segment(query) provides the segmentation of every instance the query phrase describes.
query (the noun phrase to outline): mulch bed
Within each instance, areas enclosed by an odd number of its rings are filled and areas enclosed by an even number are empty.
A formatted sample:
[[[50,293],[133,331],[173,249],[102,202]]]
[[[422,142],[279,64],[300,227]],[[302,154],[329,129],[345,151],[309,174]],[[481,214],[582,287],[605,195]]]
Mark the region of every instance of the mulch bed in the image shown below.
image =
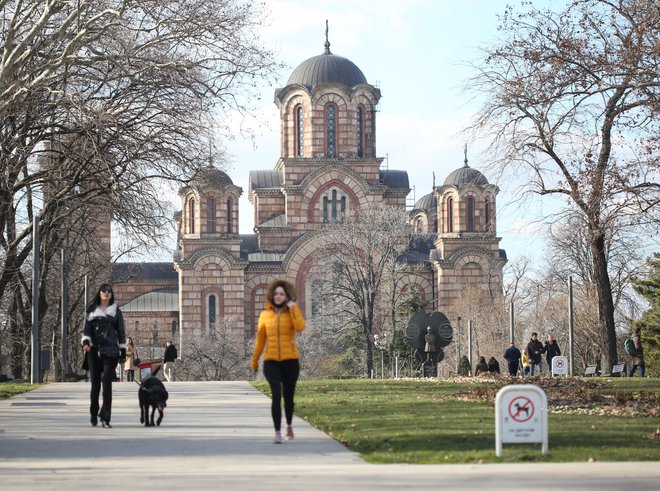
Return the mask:
[[[453,396],[470,401],[485,401],[494,402],[497,393],[501,387],[507,384],[533,384],[543,389],[547,396],[550,413],[566,413],[599,415],[660,417],[660,395],[643,391],[636,392],[628,391],[619,391],[609,394],[603,394],[603,390],[608,388],[608,382],[576,378],[527,377],[523,379],[519,378],[513,381],[498,377],[480,377],[462,378],[451,379],[462,382],[492,382],[492,386],[480,386],[469,389]]]

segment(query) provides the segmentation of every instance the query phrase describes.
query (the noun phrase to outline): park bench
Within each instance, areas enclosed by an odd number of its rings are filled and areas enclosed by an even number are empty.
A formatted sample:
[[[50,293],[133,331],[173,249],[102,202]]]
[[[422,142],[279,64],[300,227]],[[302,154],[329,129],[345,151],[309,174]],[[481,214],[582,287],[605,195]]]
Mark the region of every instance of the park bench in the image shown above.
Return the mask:
[[[584,374],[585,378],[587,376],[595,376],[596,374],[597,365],[595,364],[593,365],[588,365],[585,370]]]
[[[625,362],[624,362],[617,364],[612,367],[611,373],[605,374],[603,375],[605,376],[609,376],[618,377],[625,376]]]

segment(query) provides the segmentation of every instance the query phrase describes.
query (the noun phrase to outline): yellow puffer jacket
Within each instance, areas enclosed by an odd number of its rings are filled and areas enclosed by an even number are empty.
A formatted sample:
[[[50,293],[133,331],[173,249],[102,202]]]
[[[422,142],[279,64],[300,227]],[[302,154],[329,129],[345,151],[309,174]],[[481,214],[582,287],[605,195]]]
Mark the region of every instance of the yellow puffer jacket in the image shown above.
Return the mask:
[[[262,353],[266,346],[264,360],[268,361],[272,360],[279,361],[299,358],[299,353],[295,340],[295,334],[304,330],[306,326],[301,311],[295,303],[292,308],[285,307],[278,313],[276,308],[268,302],[266,308],[259,316],[258,329],[254,351],[251,363],[251,368],[256,371]]]

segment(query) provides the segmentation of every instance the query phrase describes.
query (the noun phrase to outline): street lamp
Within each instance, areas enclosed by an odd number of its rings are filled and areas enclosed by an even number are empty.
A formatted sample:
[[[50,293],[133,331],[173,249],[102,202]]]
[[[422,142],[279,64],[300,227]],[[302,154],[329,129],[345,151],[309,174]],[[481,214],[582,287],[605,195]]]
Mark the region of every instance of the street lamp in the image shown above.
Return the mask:
[[[460,365],[460,326],[461,316],[458,316],[457,319],[456,343],[456,373],[458,376]]]
[[[377,348],[381,351],[381,378],[384,378],[384,352],[388,345],[388,341],[387,334],[383,333],[382,335],[374,334],[374,343]]]

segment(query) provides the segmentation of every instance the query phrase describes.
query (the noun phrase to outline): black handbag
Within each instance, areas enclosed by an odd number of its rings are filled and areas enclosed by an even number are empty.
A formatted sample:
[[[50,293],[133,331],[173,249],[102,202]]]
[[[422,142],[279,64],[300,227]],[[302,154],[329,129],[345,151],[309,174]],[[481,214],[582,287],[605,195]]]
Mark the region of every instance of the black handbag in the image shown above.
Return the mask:
[[[134,366],[138,366],[141,362],[140,358],[137,358],[137,357],[133,359],[133,362]]]

